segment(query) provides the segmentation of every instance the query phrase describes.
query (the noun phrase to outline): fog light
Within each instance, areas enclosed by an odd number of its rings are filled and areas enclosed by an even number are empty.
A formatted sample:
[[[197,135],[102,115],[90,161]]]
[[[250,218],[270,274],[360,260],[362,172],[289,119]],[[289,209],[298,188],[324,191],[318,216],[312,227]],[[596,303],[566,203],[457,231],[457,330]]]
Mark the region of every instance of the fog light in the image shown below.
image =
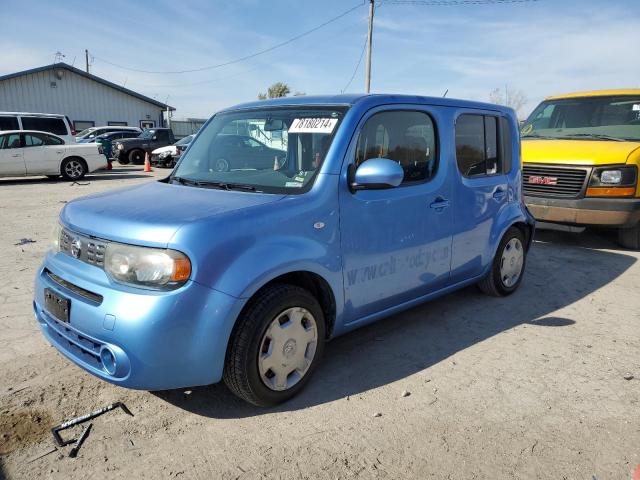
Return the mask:
[[[115,375],[116,369],[116,361],[115,356],[111,350],[105,347],[100,350],[100,357],[104,370],[110,375]]]

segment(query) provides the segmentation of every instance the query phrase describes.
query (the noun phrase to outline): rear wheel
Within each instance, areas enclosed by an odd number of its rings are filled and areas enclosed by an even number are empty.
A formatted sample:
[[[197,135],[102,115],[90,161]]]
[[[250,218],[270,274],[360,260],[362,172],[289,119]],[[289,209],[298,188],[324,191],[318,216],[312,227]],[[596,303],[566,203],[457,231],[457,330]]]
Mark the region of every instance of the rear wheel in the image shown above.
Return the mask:
[[[269,406],[281,403],[296,395],[306,384],[316,367],[324,349],[325,323],[323,313],[318,301],[306,290],[296,286],[281,284],[276,284],[265,288],[251,303],[238,321],[229,343],[224,370],[224,380],[229,389],[239,397],[257,406]]]
[[[128,154],[128,159],[130,163],[135,164],[140,164],[144,163],[145,156],[145,152],[143,150],[139,149],[132,149]]]
[[[640,224],[637,224],[633,227],[629,228],[623,228],[618,230],[618,243],[624,247],[629,249],[640,250]]]
[[[509,295],[515,291],[521,283],[526,263],[526,253],[524,236],[520,229],[512,226],[504,235],[499,245],[494,258],[491,270],[487,276],[479,282],[478,286],[485,293],[492,296],[504,296]]]
[[[82,179],[86,174],[88,170],[87,166],[84,160],[78,157],[71,157],[63,160],[61,167],[61,174],[64,179],[71,181],[76,181]]]

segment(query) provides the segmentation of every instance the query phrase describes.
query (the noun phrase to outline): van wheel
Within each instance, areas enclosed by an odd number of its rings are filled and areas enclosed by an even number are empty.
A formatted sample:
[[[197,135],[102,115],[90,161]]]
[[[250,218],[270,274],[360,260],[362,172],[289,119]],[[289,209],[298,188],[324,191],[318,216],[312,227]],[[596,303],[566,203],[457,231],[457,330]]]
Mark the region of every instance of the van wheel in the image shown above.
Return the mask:
[[[526,261],[526,253],[524,235],[517,227],[511,227],[503,237],[498,247],[491,270],[487,276],[477,284],[482,292],[488,295],[499,297],[509,295],[515,291],[521,283],[524,272]]]
[[[88,170],[87,166],[84,160],[78,157],[70,157],[62,161],[61,168],[61,174],[64,179],[70,181],[76,181],[82,179],[86,174]]]
[[[130,163],[136,165],[144,163],[145,156],[145,152],[143,150],[139,149],[135,149],[130,151],[128,155],[128,159]]]
[[[629,249],[640,250],[640,224],[638,224],[633,227],[620,229],[618,231],[618,243],[622,246]]]
[[[283,402],[293,397],[305,386],[315,369],[324,349],[325,323],[323,312],[317,300],[307,290],[293,285],[275,284],[264,289],[253,299],[238,320],[228,346],[223,377],[228,388],[239,397],[257,406],[272,406]]]

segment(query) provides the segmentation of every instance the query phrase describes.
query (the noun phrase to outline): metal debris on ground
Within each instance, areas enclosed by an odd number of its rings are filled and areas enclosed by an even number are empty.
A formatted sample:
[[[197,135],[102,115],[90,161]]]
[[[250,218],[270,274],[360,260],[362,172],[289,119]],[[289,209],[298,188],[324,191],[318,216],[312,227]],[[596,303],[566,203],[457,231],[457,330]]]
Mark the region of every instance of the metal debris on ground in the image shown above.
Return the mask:
[[[80,436],[75,444],[69,453],[69,457],[74,458],[76,457],[79,450],[82,445],[86,439],[91,429],[93,424],[91,422],[82,432]]]
[[[75,442],[75,439],[65,440],[61,437],[60,432],[71,427],[85,422],[117,408],[121,408],[126,413],[131,416],[133,416],[132,412],[121,402],[117,402],[112,404],[111,404],[87,414],[65,422],[51,429],[52,434],[57,445],[61,447],[68,445]]]
[[[48,455],[57,451],[57,449],[55,446],[44,452],[26,461],[28,462],[25,463],[31,463],[44,457]]]
[[[85,186],[90,185],[90,182],[82,183],[75,181],[71,183],[70,182],[70,186],[77,185],[81,186]]]
[[[36,241],[32,239],[28,238],[23,238],[13,245],[19,246],[32,243],[36,243]]]

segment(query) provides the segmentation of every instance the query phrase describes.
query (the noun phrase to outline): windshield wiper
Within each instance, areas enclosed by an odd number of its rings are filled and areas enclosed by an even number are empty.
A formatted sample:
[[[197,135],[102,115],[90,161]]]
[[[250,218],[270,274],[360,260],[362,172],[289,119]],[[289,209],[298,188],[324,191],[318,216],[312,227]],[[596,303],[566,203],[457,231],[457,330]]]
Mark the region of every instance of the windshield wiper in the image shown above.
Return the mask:
[[[582,133],[572,134],[563,136],[563,138],[572,138],[576,137],[581,138],[590,138],[599,140],[624,142],[629,140],[623,138],[615,137],[607,135],[600,134]]]
[[[522,135],[521,138],[527,138],[546,139],[554,139],[552,140],[558,139],[558,137],[550,136],[535,134],[525,134],[527,135]]]
[[[194,185],[201,187],[217,188],[227,190],[239,190],[250,191],[254,192],[257,191],[255,186],[249,184],[231,183],[227,182],[211,181],[196,181]]]
[[[197,182],[193,180],[182,177],[176,176],[175,176],[171,178],[172,183],[173,182],[177,182],[183,185],[192,185],[197,186]]]

